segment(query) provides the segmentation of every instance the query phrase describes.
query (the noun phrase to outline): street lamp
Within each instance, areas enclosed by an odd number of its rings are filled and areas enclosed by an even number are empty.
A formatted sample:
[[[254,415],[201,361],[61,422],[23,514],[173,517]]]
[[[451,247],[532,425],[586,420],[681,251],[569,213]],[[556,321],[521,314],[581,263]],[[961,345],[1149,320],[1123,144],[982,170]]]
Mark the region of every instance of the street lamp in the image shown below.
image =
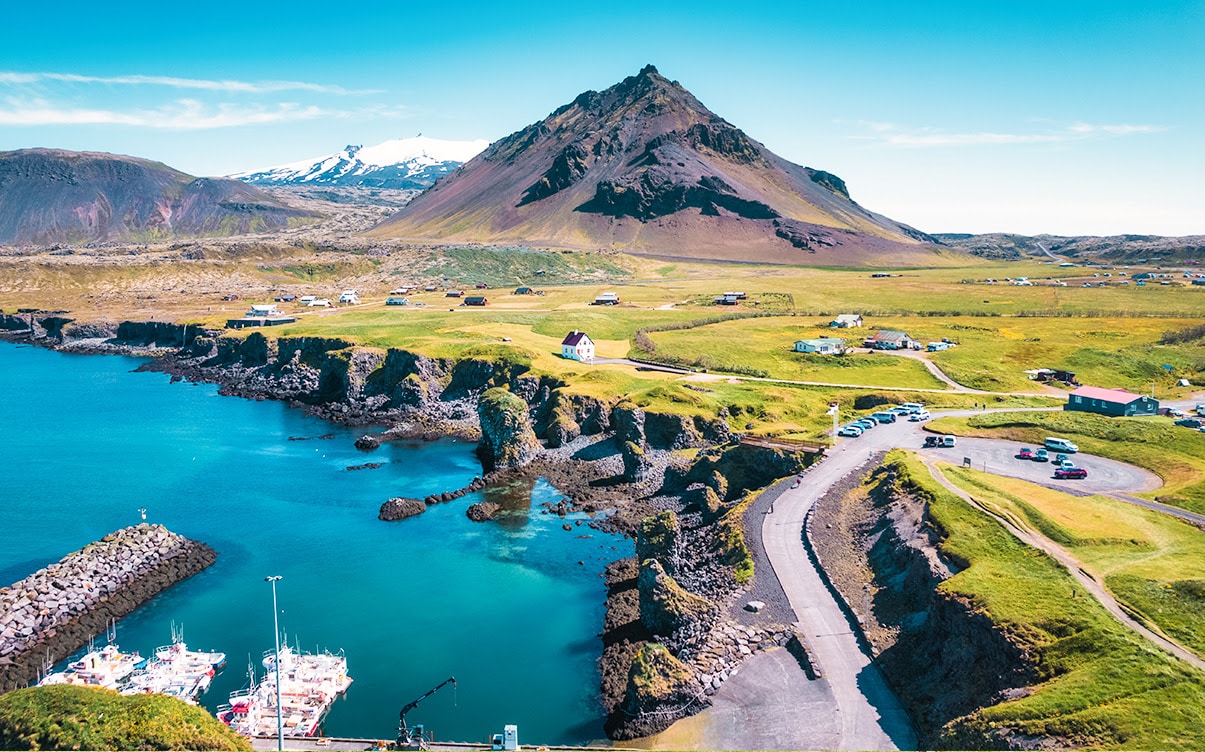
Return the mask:
[[[278,623],[278,614],[276,588],[276,582],[282,579],[280,575],[265,577],[265,581],[271,583],[273,600],[274,629],[275,643],[275,658],[274,662],[275,670],[277,724],[278,728],[278,751],[283,750],[283,724],[281,698],[280,653],[280,633]]]

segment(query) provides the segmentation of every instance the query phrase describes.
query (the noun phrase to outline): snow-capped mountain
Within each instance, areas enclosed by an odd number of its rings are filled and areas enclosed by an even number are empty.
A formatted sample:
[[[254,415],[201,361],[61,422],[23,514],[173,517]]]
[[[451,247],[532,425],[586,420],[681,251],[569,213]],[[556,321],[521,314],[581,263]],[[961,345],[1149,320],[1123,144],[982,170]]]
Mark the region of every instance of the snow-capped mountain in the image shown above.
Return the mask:
[[[392,140],[370,147],[351,145],[332,155],[229,176],[249,183],[263,185],[292,185],[361,186],[392,189],[424,189],[488,147],[486,140],[456,141],[434,139],[420,135],[416,137]]]

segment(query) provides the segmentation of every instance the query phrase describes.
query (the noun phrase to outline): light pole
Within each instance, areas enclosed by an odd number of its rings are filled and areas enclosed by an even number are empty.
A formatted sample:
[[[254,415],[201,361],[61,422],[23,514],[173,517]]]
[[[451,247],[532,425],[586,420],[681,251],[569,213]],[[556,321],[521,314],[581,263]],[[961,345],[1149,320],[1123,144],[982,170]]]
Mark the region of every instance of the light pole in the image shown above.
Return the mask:
[[[272,590],[273,600],[274,629],[275,643],[275,660],[274,658],[276,693],[276,708],[278,732],[278,751],[283,749],[283,724],[281,698],[280,653],[280,635],[278,623],[278,614],[276,590],[276,582],[282,579],[281,575],[265,577],[265,581],[270,582]]]

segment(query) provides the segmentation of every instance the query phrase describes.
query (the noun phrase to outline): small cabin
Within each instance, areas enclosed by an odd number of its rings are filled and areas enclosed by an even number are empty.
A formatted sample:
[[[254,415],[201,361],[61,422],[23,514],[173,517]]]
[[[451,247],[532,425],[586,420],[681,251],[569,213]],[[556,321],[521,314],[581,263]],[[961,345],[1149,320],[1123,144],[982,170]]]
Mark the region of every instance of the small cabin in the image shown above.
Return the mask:
[[[447,290],[445,293],[445,297],[450,298],[459,298],[463,296],[463,291],[454,289],[452,290]]]
[[[341,293],[339,300],[339,303],[344,304],[359,304],[360,300],[357,290],[346,290]]]
[[[903,332],[892,330],[880,330],[873,336],[865,340],[863,344],[866,348],[881,350],[897,350],[920,349],[920,344]]]
[[[245,316],[252,317],[271,317],[280,315],[280,312],[275,304],[253,304],[247,312]]]
[[[513,294],[516,295],[529,295],[534,294],[533,289],[527,286],[521,286],[516,288]]]
[[[462,305],[467,306],[486,306],[488,302],[487,298],[483,296],[468,296],[464,298]]]
[[[566,336],[562,342],[562,358],[588,362],[594,360],[594,342],[583,332],[575,330]]]
[[[794,348],[794,352],[828,355],[836,355],[843,354],[846,349],[845,340],[838,338],[820,338],[795,341]]]
[[[620,303],[620,300],[617,294],[613,292],[604,292],[596,297],[592,304],[595,305],[616,305]]]
[[[713,302],[717,305],[723,305],[734,306],[739,305],[739,303],[742,298],[738,297],[736,293],[727,293],[715,297]]]
[[[857,314],[839,314],[834,320],[830,322],[829,326],[833,328],[850,328],[863,326],[863,320],[861,316]]]

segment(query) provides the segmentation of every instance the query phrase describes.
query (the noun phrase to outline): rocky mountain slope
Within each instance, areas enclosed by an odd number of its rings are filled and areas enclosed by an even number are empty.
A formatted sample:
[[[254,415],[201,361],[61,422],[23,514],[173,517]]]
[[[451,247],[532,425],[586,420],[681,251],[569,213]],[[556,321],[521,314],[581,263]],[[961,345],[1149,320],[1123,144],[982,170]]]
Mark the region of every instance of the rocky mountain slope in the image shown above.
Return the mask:
[[[259,185],[299,185],[352,186],[397,190],[425,189],[482,151],[489,143],[485,141],[453,141],[434,139],[420,135],[413,138],[391,140],[371,147],[350,145],[335,154],[265,169],[234,174],[228,177]]]
[[[1174,237],[1142,235],[1094,236],[1063,236],[1047,235],[1027,236],[1003,233],[986,234],[936,234],[935,237],[948,246],[982,257],[1017,260],[1033,257],[1047,259],[1053,257],[1074,262],[1179,264],[1205,261],[1205,235]]]
[[[587,91],[539,122],[498,141],[371,232],[375,236],[460,242],[524,243],[580,248],[613,248],[633,253],[735,261],[845,265],[930,262],[935,255],[931,237],[861,207],[851,199],[844,181],[831,173],[799,166],[779,157],[704,106],[691,93],[650,66],[603,92]]]
[[[274,230],[318,220],[318,214],[294,208],[251,185],[224,178],[198,178],[153,161],[113,154],[44,149],[28,149],[0,153],[0,243],[23,244],[105,241],[140,241],[195,236],[222,236]]]

